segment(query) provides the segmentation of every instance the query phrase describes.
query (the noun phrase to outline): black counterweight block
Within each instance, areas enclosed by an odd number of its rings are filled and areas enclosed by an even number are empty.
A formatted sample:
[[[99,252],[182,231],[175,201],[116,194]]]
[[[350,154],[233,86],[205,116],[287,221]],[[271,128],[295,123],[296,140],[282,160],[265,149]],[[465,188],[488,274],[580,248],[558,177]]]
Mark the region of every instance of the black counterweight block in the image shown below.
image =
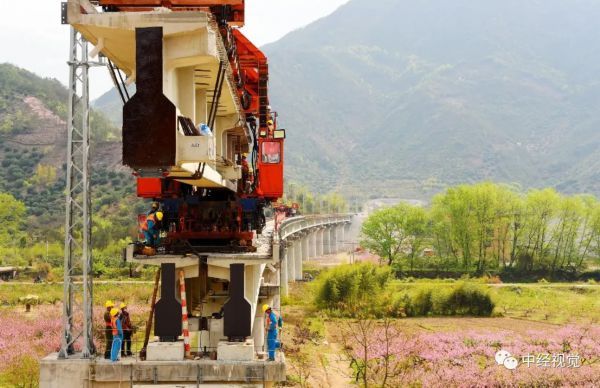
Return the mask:
[[[252,310],[251,305],[244,296],[245,282],[245,264],[230,264],[230,271],[229,299],[224,306],[224,334],[231,341],[242,341],[251,336]]]
[[[177,115],[175,106],[163,93],[163,32],[162,27],[136,28],[136,93],[125,105],[123,111],[123,164],[135,169],[146,168],[167,169],[175,164],[176,152]]]
[[[154,329],[155,335],[159,337],[161,342],[175,342],[182,333],[182,308],[181,304],[175,297],[175,288],[176,271],[175,264],[161,264],[161,299],[156,303],[155,310],[155,327]]]

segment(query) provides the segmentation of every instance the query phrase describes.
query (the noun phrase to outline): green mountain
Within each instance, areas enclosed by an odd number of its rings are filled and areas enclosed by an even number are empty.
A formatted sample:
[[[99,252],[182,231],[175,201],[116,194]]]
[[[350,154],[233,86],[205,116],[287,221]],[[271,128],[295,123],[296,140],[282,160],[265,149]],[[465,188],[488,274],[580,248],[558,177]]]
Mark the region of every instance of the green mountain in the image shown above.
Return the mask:
[[[0,192],[9,193],[27,206],[26,230],[30,239],[40,238],[55,241],[61,238],[61,228],[64,224],[64,197],[67,145],[66,119],[68,92],[57,80],[41,78],[30,72],[9,64],[0,64]],[[94,110],[90,118],[92,129],[92,159],[93,209],[99,220],[109,221],[113,225],[106,226],[116,238],[128,236],[131,224],[135,230],[135,198],[134,181],[128,170],[121,166],[121,156],[120,131],[102,114]],[[96,246],[100,247],[110,239],[100,237]]]
[[[600,2],[592,0],[488,0],[419,0],[352,0],[334,13],[264,48],[270,59],[272,104],[279,111],[281,123],[288,129],[287,172],[289,177],[323,191],[337,188],[351,195],[361,193],[371,197],[386,195],[426,197],[448,185],[489,179],[518,185],[522,187],[554,186],[562,191],[600,193],[600,33],[597,25],[600,15]]]

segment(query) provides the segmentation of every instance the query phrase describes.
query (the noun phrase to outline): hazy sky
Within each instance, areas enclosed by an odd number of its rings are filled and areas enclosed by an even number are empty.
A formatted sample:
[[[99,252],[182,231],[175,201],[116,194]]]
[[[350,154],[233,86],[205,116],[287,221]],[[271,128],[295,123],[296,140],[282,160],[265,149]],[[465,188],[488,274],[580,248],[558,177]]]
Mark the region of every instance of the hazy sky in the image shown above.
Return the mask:
[[[0,14],[4,17],[0,26],[0,62],[10,62],[46,77],[54,77],[66,84],[68,73],[66,62],[68,58],[69,28],[60,24],[60,0],[25,0],[16,1],[0,0]],[[246,26],[243,30],[247,36],[257,44],[262,45],[279,39],[289,32],[306,25],[332,12],[349,0],[246,0]],[[95,98],[107,91],[112,84],[105,69],[96,69],[92,71],[91,96]]]

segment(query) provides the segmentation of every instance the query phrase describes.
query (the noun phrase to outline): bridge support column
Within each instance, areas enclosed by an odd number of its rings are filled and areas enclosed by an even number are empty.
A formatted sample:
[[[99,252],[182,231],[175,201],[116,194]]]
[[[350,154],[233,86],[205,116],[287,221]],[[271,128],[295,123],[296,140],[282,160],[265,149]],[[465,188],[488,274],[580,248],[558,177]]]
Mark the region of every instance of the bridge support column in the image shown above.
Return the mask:
[[[323,249],[323,255],[327,255],[331,253],[331,248],[330,235],[331,237],[330,229],[329,227],[325,227],[323,231],[323,245],[322,243]]]
[[[303,268],[302,261],[303,255],[302,250],[303,252],[302,240],[300,239],[295,242],[294,262],[295,260],[295,280],[299,281],[303,280]]]
[[[295,241],[289,241],[289,246],[287,250],[287,258],[288,278],[288,282],[294,282],[296,278],[295,273]]]
[[[344,252],[346,252],[348,250],[348,246],[345,235],[345,224],[343,224],[338,227],[339,234],[339,238],[340,250]]]
[[[288,296],[288,247],[284,248],[284,253],[281,259],[280,264],[280,293],[284,296]]]
[[[316,256],[321,257],[323,256],[324,252],[324,230],[325,229],[321,228],[316,231]]]
[[[330,250],[332,254],[334,254],[338,253],[337,248],[337,226],[334,225],[334,226],[330,228],[330,234],[331,232],[330,239],[331,246]]]
[[[309,261],[310,257],[310,251],[309,236],[308,234],[304,236],[303,236],[301,242],[302,240],[302,262]]]
[[[310,233],[309,238],[309,258],[313,258],[317,257],[317,243],[318,231],[313,231]]]

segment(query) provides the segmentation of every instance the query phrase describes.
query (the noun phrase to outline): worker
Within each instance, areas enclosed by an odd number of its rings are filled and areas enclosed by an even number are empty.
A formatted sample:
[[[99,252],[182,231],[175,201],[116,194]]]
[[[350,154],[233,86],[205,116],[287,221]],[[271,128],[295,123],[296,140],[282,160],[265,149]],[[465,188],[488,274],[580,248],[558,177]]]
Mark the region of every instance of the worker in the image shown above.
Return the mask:
[[[249,179],[250,171],[249,165],[247,159],[247,154],[243,154],[241,158],[241,162],[242,180],[241,185],[242,183],[242,187],[241,191],[244,193],[248,192],[247,191],[247,187]]]
[[[110,359],[114,362],[118,360],[121,351],[121,347],[123,339],[123,332],[119,309],[113,307],[110,312],[111,318],[111,323],[112,335],[113,339],[112,343]]]
[[[273,138],[274,136],[275,127],[274,124],[273,120],[268,120],[267,122],[268,132],[269,138]]]
[[[121,314],[120,312],[122,325],[123,335],[123,340],[121,348],[121,356],[124,357],[128,356],[132,356],[131,347],[131,340],[133,328],[130,318],[130,314],[127,310],[127,306],[124,302],[120,304]]]
[[[163,214],[161,211],[157,211],[148,215],[143,223],[141,228],[145,238],[144,244],[147,246],[154,246],[158,243],[159,235],[159,231],[157,223],[163,220]]]
[[[112,333],[111,318],[110,312],[114,305],[113,301],[107,300],[105,303],[106,310],[104,314],[105,330],[105,334],[106,344],[105,353],[104,355],[105,359],[110,359],[113,337]]]
[[[262,309],[265,314],[265,328],[267,332],[267,341],[268,357],[268,361],[275,361],[275,353],[277,348],[280,348],[281,344],[278,340],[278,333],[281,328],[283,323],[281,318],[269,305],[265,304]]]

